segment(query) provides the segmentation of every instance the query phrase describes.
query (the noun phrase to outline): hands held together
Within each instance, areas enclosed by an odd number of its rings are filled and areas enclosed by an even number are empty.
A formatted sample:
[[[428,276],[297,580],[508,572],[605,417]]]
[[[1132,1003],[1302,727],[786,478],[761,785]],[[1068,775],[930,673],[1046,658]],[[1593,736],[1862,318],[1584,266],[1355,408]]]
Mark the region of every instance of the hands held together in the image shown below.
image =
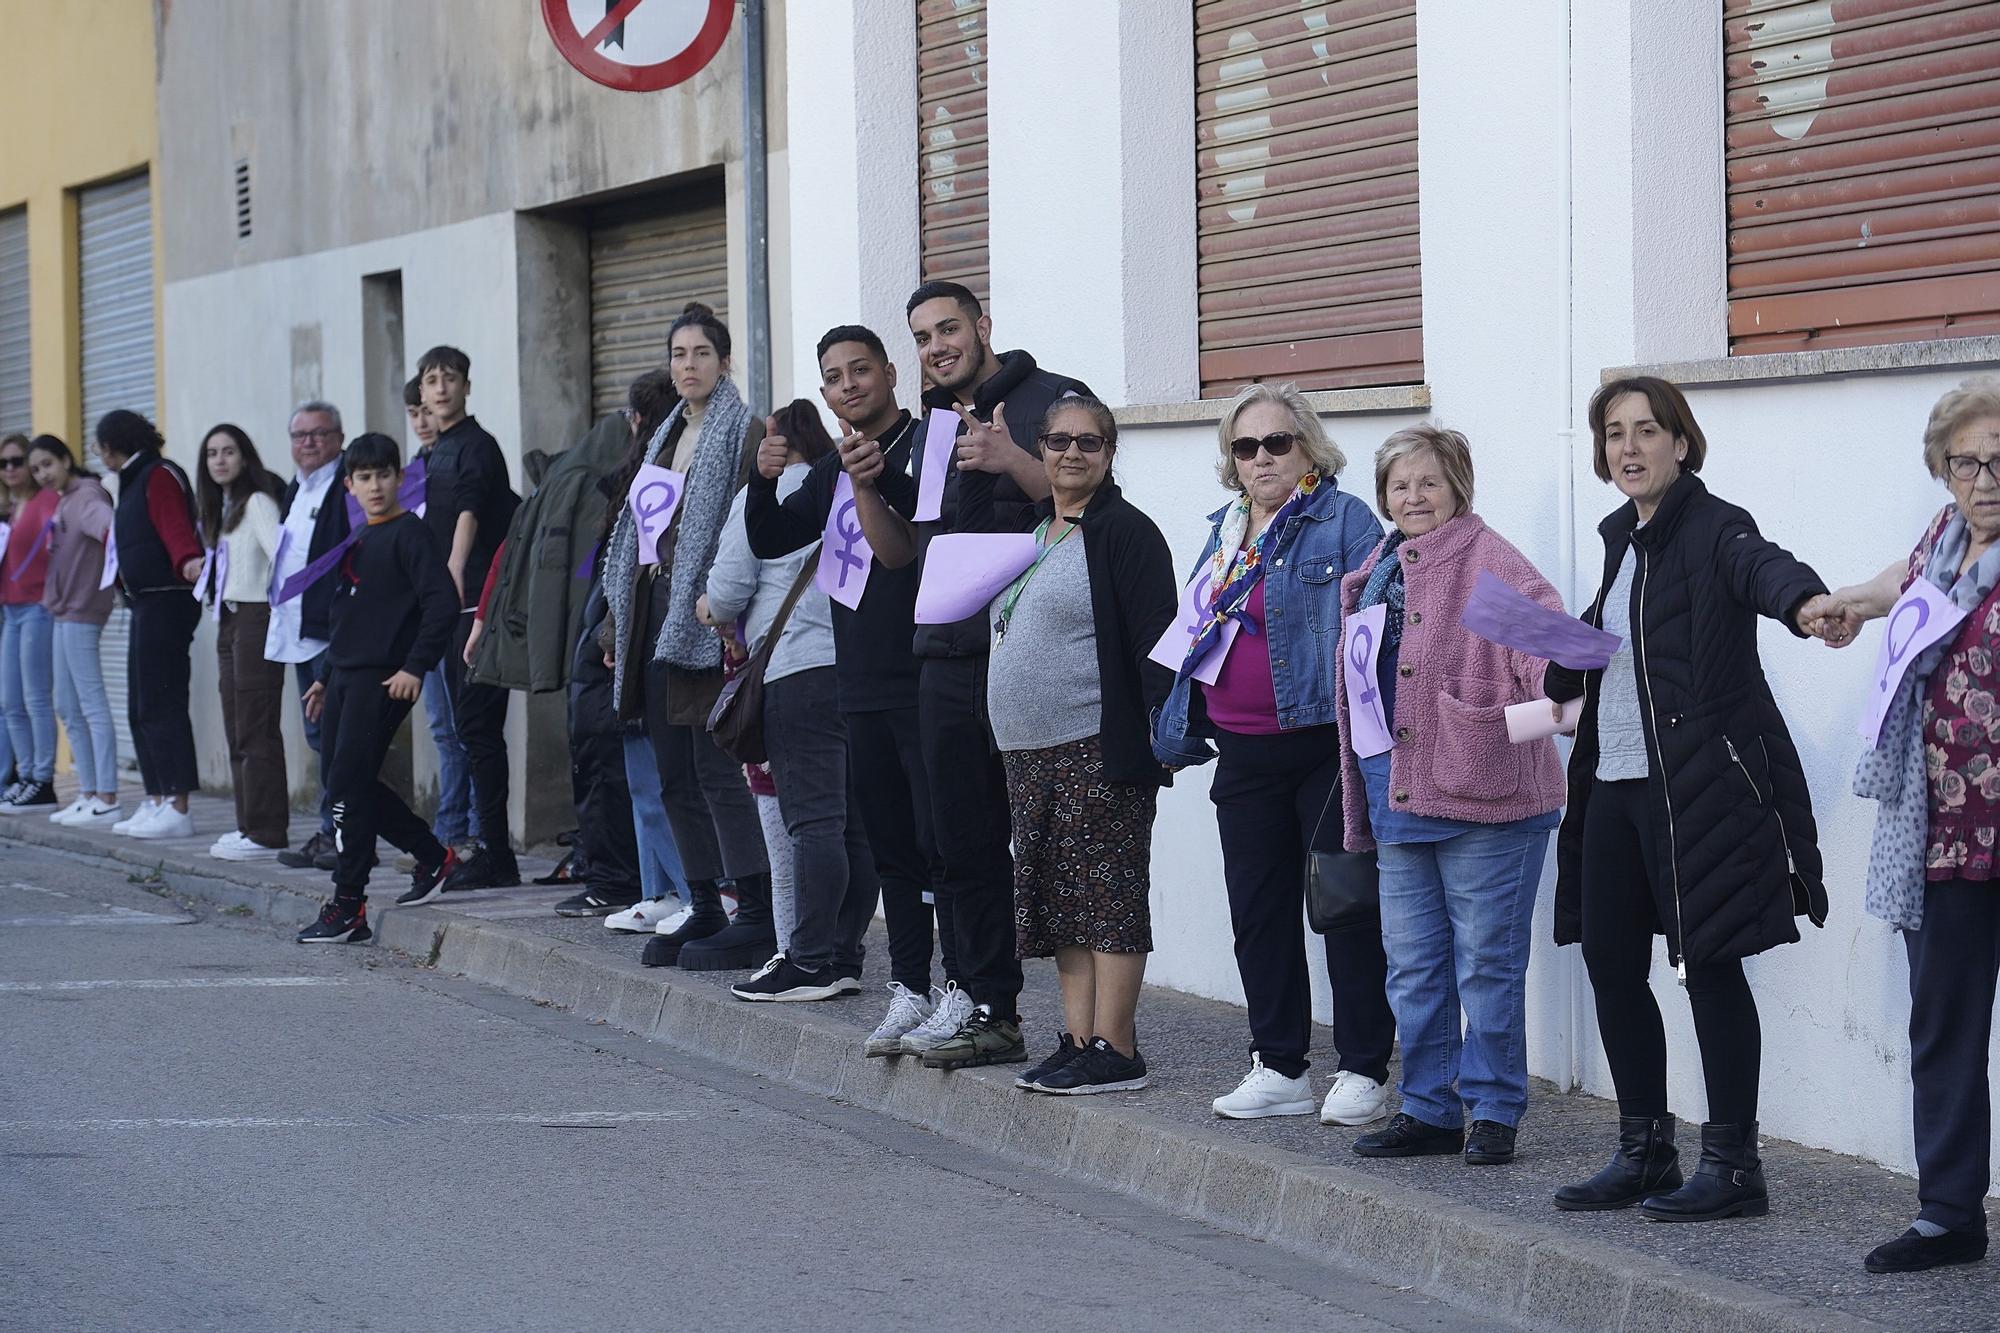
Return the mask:
[[[1867,617],[1839,592],[1818,594],[1801,604],[1796,614],[1796,623],[1802,632],[1820,639],[1832,648],[1843,648],[1854,642]]]

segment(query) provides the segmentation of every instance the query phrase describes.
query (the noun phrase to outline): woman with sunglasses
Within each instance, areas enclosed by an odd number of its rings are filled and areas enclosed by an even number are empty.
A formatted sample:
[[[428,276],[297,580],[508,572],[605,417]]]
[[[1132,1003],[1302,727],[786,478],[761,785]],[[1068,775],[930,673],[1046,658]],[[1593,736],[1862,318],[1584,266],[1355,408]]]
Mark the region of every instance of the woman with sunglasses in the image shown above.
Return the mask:
[[[1110,409],[1091,397],[1061,397],[1042,419],[1037,437],[1052,495],[1030,508],[1021,521],[1037,538],[1034,561],[994,599],[988,612],[993,633],[987,684],[987,713],[1005,771],[1013,824],[1016,953],[1056,959],[1066,1027],[1052,1053],[1017,1079],[1021,1088],[1066,1096],[1146,1087],[1149,1073],[1136,1044],[1135,1012],[1152,938],[1149,900],[1152,835],[1158,791],[1171,777],[1152,752],[1148,720],[1169,694],[1172,676],[1147,656],[1175,616],[1172,554],[1153,520],[1124,497],[1112,476],[1118,430]],[[995,526],[994,473],[961,472],[959,531]]]
[[[69,736],[79,791],[76,801],[49,816],[50,822],[83,827],[113,824],[124,817],[117,796],[117,736],[101,667],[101,638],[114,606],[115,595],[102,578],[106,547],[114,517],[112,501],[100,480],[77,463],[65,441],[43,434],[29,445],[29,467],[45,491],[60,496],[43,601],[53,620],[54,705]]]
[[[1216,808],[1238,965],[1249,1011],[1253,1065],[1236,1090],[1214,1100],[1214,1113],[1231,1119],[1310,1114],[1315,1108],[1307,1071],[1313,1017],[1303,920],[1304,873],[1309,849],[1338,850],[1342,840],[1336,712],[1341,578],[1367,561],[1383,534],[1366,501],[1341,490],[1334,481],[1346,458],[1294,387],[1255,384],[1238,393],[1221,420],[1219,478],[1237,497],[1210,516],[1212,530],[1194,574],[1194,637],[1155,729],[1155,753],[1173,767],[1219,760],[1210,796]],[[1360,1126],[1382,1116],[1394,1033],[1379,919],[1369,918],[1326,934],[1325,947],[1333,1001],[1337,1072],[1320,1114],[1324,1123]]]
[[[57,727],[53,709],[53,618],[42,604],[60,495],[39,486],[28,467],[28,439],[10,434],[0,445],[0,479],[14,502],[9,538],[0,552],[0,707],[18,779],[0,797],[0,816],[59,810],[53,784]]]

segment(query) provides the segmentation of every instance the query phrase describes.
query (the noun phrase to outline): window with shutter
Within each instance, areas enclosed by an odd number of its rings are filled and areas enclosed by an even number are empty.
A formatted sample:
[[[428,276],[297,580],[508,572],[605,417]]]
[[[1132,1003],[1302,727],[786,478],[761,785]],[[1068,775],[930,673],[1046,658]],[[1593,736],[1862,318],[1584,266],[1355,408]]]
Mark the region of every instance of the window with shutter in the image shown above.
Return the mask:
[[[990,286],[987,106],[987,32],[985,0],[917,0],[921,280],[959,281],[985,302]]]
[[[0,433],[27,432],[32,422],[29,264],[26,208],[17,208],[0,213]]]
[[[2000,333],[2000,4],[1978,0],[1724,0],[1729,331],[1731,353],[1752,354]]]
[[[1417,383],[1423,378],[1418,207],[1417,64],[1414,0],[1290,0],[1203,0],[1195,6],[1200,375],[1204,395],[1219,396],[1255,380],[1289,380],[1308,390]]]

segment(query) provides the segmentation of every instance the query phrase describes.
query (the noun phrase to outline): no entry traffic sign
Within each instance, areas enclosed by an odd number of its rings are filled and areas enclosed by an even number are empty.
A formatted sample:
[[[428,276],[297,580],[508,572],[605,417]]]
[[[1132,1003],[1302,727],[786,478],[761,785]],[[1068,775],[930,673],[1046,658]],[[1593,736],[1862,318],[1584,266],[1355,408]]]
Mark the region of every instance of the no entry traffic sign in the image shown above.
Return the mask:
[[[594,81],[622,91],[651,92],[679,84],[700,70],[720,50],[732,20],[735,0],[541,0],[544,23],[560,52],[573,67]]]

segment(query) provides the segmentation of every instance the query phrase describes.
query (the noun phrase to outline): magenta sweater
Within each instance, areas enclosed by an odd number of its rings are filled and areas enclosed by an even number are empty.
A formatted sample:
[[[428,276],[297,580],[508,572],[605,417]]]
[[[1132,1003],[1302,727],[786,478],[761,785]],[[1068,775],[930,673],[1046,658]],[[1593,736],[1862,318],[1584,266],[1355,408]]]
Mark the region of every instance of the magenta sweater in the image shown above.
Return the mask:
[[[1461,627],[1462,612],[1480,571],[1490,571],[1512,588],[1550,608],[1564,610],[1561,597],[1520,552],[1469,512],[1399,546],[1405,582],[1405,623],[1400,647],[1391,769],[1391,800],[1416,815],[1498,824],[1558,810],[1565,802],[1564,777],[1552,739],[1515,745],[1507,739],[1504,707],[1539,697],[1545,661],[1491,643]],[[1343,764],[1342,795],[1346,848],[1352,852],[1373,849],[1363,777],[1349,743],[1349,707],[1343,672],[1336,674],[1337,715]],[[1356,610],[1364,584],[1383,553],[1380,544],[1361,567],[1342,578],[1343,616]]]

